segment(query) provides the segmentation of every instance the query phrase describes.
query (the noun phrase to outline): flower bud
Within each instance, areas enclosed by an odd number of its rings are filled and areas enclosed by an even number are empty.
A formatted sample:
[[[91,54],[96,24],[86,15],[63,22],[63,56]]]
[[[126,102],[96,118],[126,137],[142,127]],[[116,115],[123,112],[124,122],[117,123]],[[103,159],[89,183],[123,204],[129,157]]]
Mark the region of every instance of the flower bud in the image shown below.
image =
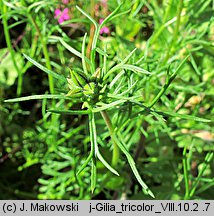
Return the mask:
[[[83,88],[86,84],[87,83],[87,79],[84,75],[83,73],[74,71],[72,70],[70,70],[71,79],[68,79],[68,81],[71,86],[75,85],[74,88],[79,87],[79,88]]]
[[[97,69],[93,75],[93,77],[98,78],[102,77],[101,76],[101,68],[97,68]]]
[[[84,87],[83,92],[85,96],[89,97],[93,97],[95,90],[96,87],[94,82],[93,82],[86,84]]]

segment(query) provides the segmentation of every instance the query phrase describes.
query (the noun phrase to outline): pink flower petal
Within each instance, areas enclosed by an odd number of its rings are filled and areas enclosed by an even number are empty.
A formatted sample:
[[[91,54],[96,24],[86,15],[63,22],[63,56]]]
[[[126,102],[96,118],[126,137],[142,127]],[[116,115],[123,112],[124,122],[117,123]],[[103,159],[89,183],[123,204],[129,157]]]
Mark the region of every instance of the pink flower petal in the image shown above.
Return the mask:
[[[62,16],[64,20],[69,20],[70,18],[71,17],[67,14],[63,14],[63,16]]]
[[[108,34],[110,31],[108,27],[103,27],[103,29],[104,33]]]
[[[67,8],[65,8],[62,13],[65,14],[67,14],[69,11],[69,9]]]
[[[63,17],[61,16],[58,20],[59,24],[63,23],[64,21]]]
[[[105,20],[102,18],[100,19],[99,20],[99,24],[100,24]]]
[[[54,12],[55,16],[54,18],[58,17],[61,13],[61,10],[60,9],[56,9]]]
[[[101,27],[100,34],[105,34],[103,33],[108,34],[110,32],[109,28],[105,26],[102,28]]]
[[[69,14],[67,13],[69,12],[68,8],[65,8],[62,13],[61,17],[65,20],[69,20],[70,18]]]

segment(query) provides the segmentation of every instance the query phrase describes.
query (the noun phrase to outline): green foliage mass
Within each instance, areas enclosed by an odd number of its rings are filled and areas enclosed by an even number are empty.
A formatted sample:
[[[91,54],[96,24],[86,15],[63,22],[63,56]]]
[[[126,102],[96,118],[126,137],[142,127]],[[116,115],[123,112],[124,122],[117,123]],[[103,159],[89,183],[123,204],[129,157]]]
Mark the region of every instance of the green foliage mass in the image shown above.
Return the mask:
[[[214,66],[213,62],[214,52],[214,33],[213,0],[160,0],[141,1],[137,0],[81,1],[70,0],[68,4],[64,4],[60,1],[0,0],[1,17],[0,80],[0,199],[139,199],[212,199],[214,195],[214,176],[213,149],[214,133],[213,126]],[[58,8],[62,12],[65,7],[69,9],[69,19],[60,24],[54,12]],[[106,33],[102,33],[105,28]]]

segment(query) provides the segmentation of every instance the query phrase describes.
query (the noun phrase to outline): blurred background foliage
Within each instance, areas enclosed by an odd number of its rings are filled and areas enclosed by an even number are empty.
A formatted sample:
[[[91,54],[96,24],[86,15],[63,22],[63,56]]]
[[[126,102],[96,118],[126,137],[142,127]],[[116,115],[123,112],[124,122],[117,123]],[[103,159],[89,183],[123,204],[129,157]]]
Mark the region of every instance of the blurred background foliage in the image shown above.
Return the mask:
[[[0,199],[150,199],[141,190],[122,154],[117,168],[121,177],[110,175],[105,179],[106,168],[98,162],[98,183],[94,194],[90,190],[90,171],[88,167],[77,177],[75,173],[84,161],[89,150],[88,120],[86,116],[52,115],[46,111],[52,102],[48,100],[35,100],[16,103],[4,103],[4,99],[37,94],[53,93],[47,75],[27,61],[22,54],[24,53],[57,73],[67,76],[70,68],[78,69],[81,65],[81,60],[69,52],[70,46],[80,51],[83,38],[86,31],[90,37],[86,43],[89,44],[93,29],[91,23],[75,8],[76,4],[93,17],[98,22],[110,14],[122,1],[118,0],[98,1],[90,0],[48,1],[15,0],[7,1],[1,0],[0,33],[0,186]],[[190,119],[157,115],[146,113],[132,120],[121,129],[126,144],[134,159],[142,177],[154,193],[157,199],[214,199],[214,166],[213,159],[214,123],[214,99],[214,19],[213,14],[214,4],[213,0],[124,0],[119,12],[129,11],[124,15],[119,17],[106,24],[107,32],[100,35],[99,47],[103,48],[107,43],[108,63],[109,67],[122,60],[136,47],[137,51],[132,57],[130,61],[151,72],[152,76],[145,76],[139,79],[136,87],[133,91],[140,89],[144,104],[149,105],[164,85],[167,78],[167,72],[172,73],[183,59],[189,55],[188,59],[179,73],[160,100],[153,106],[160,111],[168,111],[196,116],[210,120],[211,122],[200,122]],[[111,161],[110,139],[101,116],[97,113],[96,122],[99,137],[98,141],[102,153],[107,161]],[[122,105],[120,109],[114,108],[109,111],[112,121],[116,125],[123,125],[129,117],[129,112],[135,113],[138,108]],[[54,105],[59,108],[80,108],[82,103],[68,102],[61,100]],[[56,9],[64,10],[68,8],[68,19],[60,24],[55,14]],[[68,92],[68,87],[54,79],[54,92]]]

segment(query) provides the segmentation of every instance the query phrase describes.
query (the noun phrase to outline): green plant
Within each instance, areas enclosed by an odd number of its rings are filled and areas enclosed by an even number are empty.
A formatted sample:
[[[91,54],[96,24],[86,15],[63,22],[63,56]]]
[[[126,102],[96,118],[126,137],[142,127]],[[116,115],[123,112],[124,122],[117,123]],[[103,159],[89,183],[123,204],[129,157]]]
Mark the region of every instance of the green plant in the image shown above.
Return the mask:
[[[4,124],[0,131],[6,137],[3,141],[3,147],[13,159],[19,161],[18,170],[22,173],[36,166],[42,171],[36,171],[34,179],[38,180],[33,190],[40,194],[33,194],[17,190],[16,184],[12,185],[17,196],[45,199],[90,199],[104,193],[108,199],[121,197],[123,193],[133,199],[146,199],[141,190],[153,197],[160,199],[189,199],[196,198],[212,187],[212,168],[213,149],[210,141],[212,136],[212,117],[211,100],[213,89],[211,83],[213,72],[212,66],[213,44],[209,39],[212,31],[213,20],[209,14],[211,1],[199,1],[196,5],[190,1],[179,1],[179,8],[174,0],[159,2],[155,0],[144,3],[137,1],[128,1],[118,6],[116,1],[110,1],[109,8],[117,8],[99,25],[92,6],[91,16],[78,6],[76,10],[70,5],[74,17],[60,25],[56,25],[57,21],[45,18],[51,16],[56,4],[45,1],[31,3],[23,0],[19,8],[14,2],[1,2],[2,14],[7,45],[11,54],[12,65],[20,55],[23,62],[27,59],[27,64],[20,64],[19,83],[17,87],[18,96],[29,94],[34,95],[5,100],[5,102],[30,102],[29,108],[34,103],[32,110],[22,111],[22,103],[14,104],[2,103],[1,111]],[[14,51],[9,33],[12,27],[24,21],[31,30],[31,34],[27,31],[19,48]],[[13,122],[17,116],[35,118],[31,127],[24,127],[7,134],[6,129],[11,127],[18,128]],[[31,84],[31,80],[23,80],[32,70],[37,70],[37,76],[42,76],[43,82],[40,86]],[[138,32],[145,28],[151,30],[150,22],[154,23],[154,31],[148,41]],[[100,36],[100,31],[106,24],[109,28],[116,27],[108,37]],[[72,36],[66,28],[74,23],[78,26]],[[199,174],[192,176],[194,162],[198,164]],[[125,29],[121,24],[121,18],[127,16],[127,25]],[[16,18],[15,24],[8,25],[11,15]],[[39,73],[39,69],[48,74],[48,81]],[[39,107],[40,117],[34,114],[35,107]],[[12,83],[6,80],[5,84],[9,90]],[[29,84],[30,91],[24,91]],[[38,94],[34,87],[41,89]],[[4,98],[12,97],[3,93]],[[126,165],[127,160],[132,173]],[[4,177],[0,183],[5,184]],[[91,5],[94,6],[95,2],[91,0]],[[90,30],[89,37],[85,32]],[[197,6],[204,9],[198,11]],[[87,187],[91,181],[91,188]],[[12,72],[16,73],[15,67]],[[110,195],[113,190],[114,196]]]
[[[32,99],[59,99],[72,100],[73,97],[83,103],[82,107],[87,109],[85,110],[49,110],[49,112],[72,114],[88,114],[89,118],[89,125],[91,148],[90,154],[80,169],[77,173],[77,177],[82,172],[89,162],[91,162],[91,189],[93,193],[96,186],[97,167],[96,160],[99,159],[113,174],[120,175],[113,167],[116,167],[119,159],[119,149],[124,153],[133,172],[138,181],[141,185],[145,193],[153,197],[154,195],[141,178],[138,172],[134,161],[127,148],[121,131],[124,131],[124,126],[118,125],[119,129],[115,129],[106,111],[111,108],[125,103],[128,106],[138,105],[140,108],[139,112],[131,113],[130,117],[127,121],[144,112],[150,113],[159,118],[163,115],[170,115],[178,117],[197,120],[205,122],[209,122],[209,120],[202,119],[197,117],[167,112],[158,112],[150,108],[157,102],[164,93],[183,65],[187,58],[181,63],[173,74],[167,76],[167,80],[165,85],[158,95],[154,99],[148,107],[143,104],[142,99],[139,94],[141,88],[136,87],[137,77],[141,76],[144,74],[150,74],[149,72],[135,65],[127,64],[127,63],[134,53],[135,49],[123,60],[118,64],[111,68],[107,68],[107,55],[106,50],[101,50],[97,45],[98,38],[100,30],[107,22],[120,14],[117,13],[121,6],[120,4],[99,26],[95,20],[78,7],[76,8],[89,19],[95,25],[95,31],[92,43],[90,60],[86,61],[85,53],[86,41],[86,35],[84,36],[82,44],[82,52],[80,56],[77,50],[72,52],[74,54],[78,53],[82,60],[82,71],[71,71],[68,81],[70,90],[67,95],[47,95],[33,96],[7,100],[4,102],[15,102]],[[97,139],[95,116],[96,112],[100,112],[104,119],[109,130],[110,136],[114,145],[113,146],[112,166],[104,159],[99,150]],[[28,60],[51,76],[63,82],[66,81],[64,77],[51,71],[50,68],[46,68],[42,66],[29,57],[25,55]],[[95,58],[97,52],[103,59],[103,64],[98,66],[96,65]],[[116,89],[111,88],[119,79],[121,80]],[[120,72],[116,77],[115,75],[116,70]],[[123,84],[121,81],[127,82],[128,86]],[[89,67],[90,71],[86,68]]]

